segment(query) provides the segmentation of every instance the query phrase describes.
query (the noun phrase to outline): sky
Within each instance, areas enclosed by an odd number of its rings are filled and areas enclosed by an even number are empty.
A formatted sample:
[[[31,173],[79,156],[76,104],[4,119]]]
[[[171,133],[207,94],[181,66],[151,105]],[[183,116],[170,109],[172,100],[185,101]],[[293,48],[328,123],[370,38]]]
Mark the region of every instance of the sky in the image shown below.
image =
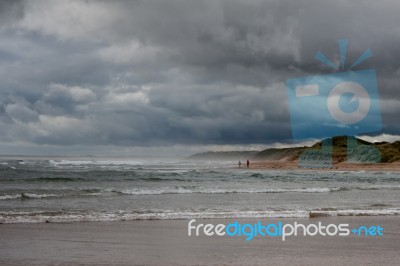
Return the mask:
[[[294,1],[215,0],[117,1],[2,1],[0,3],[0,154],[65,155],[184,155],[207,150],[257,150],[263,148],[305,144],[313,141],[293,142],[285,83],[289,78],[332,73],[330,69],[314,59],[315,52],[321,51],[335,62],[339,62],[338,39],[349,39],[348,62],[352,62],[369,47],[375,55],[355,69],[374,68],[377,72],[383,130],[364,138],[371,140],[400,140],[400,125],[398,116],[400,109],[400,97],[398,85],[400,76],[400,2],[383,0],[327,1],[300,0]]]

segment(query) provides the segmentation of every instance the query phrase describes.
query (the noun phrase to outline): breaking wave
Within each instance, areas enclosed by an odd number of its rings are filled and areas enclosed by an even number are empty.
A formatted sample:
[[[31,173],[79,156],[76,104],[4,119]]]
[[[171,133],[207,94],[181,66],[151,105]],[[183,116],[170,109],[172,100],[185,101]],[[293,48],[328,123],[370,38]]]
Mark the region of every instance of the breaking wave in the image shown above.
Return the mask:
[[[0,212],[0,223],[40,223],[49,222],[53,223],[72,222],[101,222],[120,221],[143,220],[174,220],[199,219],[229,219],[252,218],[309,218],[327,216],[375,216],[400,215],[400,208],[387,208],[385,209],[372,210],[370,209],[354,209],[317,211],[309,210],[290,210],[268,211],[243,211],[239,210],[223,211],[214,210],[194,211],[189,210],[183,211],[166,210],[162,211],[145,210],[141,211],[115,211],[111,212],[79,211],[18,211]]]

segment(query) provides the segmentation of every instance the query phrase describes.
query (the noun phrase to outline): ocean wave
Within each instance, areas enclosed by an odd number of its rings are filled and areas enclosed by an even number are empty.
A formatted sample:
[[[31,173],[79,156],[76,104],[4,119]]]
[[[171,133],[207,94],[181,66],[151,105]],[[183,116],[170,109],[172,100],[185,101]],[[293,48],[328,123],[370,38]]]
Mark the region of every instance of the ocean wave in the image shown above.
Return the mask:
[[[311,211],[310,213],[310,217],[315,218],[315,217],[328,216],[377,216],[396,215],[400,215],[400,208],[388,208],[384,209],[354,209],[342,210],[320,211]]]
[[[119,190],[112,190],[113,192],[130,195],[150,195],[173,194],[196,194],[194,193],[203,194],[219,194],[242,193],[305,193],[326,193],[330,192],[339,191],[343,189],[339,187],[331,187],[333,188],[326,187],[304,188],[273,188],[259,189],[251,188],[245,189],[241,188],[236,189],[216,188],[189,187],[188,187],[177,187],[151,188],[138,188]]]
[[[351,189],[360,190],[400,190],[400,186],[386,185],[373,185],[375,186],[370,186],[354,187],[350,187]]]
[[[78,165],[140,165],[144,164],[144,161],[134,160],[49,160],[49,163],[54,166],[65,165],[73,165],[77,166]]]
[[[0,200],[23,199],[21,200],[28,199],[37,199],[48,198],[61,197],[64,195],[54,194],[41,194],[31,193],[27,193],[23,192],[25,193],[6,194],[0,195]]]
[[[358,187],[320,187],[298,188],[258,188],[254,187],[244,188],[226,188],[210,187],[192,186],[189,185],[185,186],[165,187],[147,188],[149,187],[136,188],[118,188],[112,187],[104,188],[98,187],[90,188],[82,188],[73,190],[67,189],[53,190],[43,193],[45,191],[24,191],[18,193],[14,192],[0,195],[0,200],[25,199],[61,198],[76,197],[86,197],[119,196],[117,195],[126,196],[162,195],[171,194],[250,194],[273,193],[327,193],[344,192],[354,190],[396,190],[400,190],[400,186],[380,186]]]
[[[52,194],[43,194],[27,193],[21,193],[21,197],[23,198],[32,199],[37,199],[58,197],[62,197],[64,195]]]
[[[157,211],[152,210],[146,211],[121,211],[123,210],[108,212],[82,211],[35,211],[31,212],[25,211],[18,211],[0,212],[0,223],[39,223],[50,222],[54,223],[67,222],[101,222],[120,221],[143,220],[176,220],[199,219],[247,219],[254,218],[258,219],[271,218],[313,218],[331,216],[377,216],[400,215],[400,208],[387,208],[385,209],[358,209],[315,211],[305,210],[291,210],[269,211],[230,210],[230,211],[209,210],[201,211],[190,211],[192,210],[182,211],[171,210]]]
[[[88,181],[88,179],[80,177],[30,177],[28,178],[4,178],[0,179],[0,182],[44,182],[42,183],[51,182],[71,182]]]
[[[184,178],[169,178],[169,176],[174,176],[173,174],[166,177],[167,178],[163,177],[154,177],[136,178],[124,178],[124,180],[138,180],[142,181],[157,182],[163,182],[180,181],[188,181]]]
[[[0,200],[7,200],[20,198],[23,196],[20,194],[3,194],[5,195],[0,195]]]
[[[40,178],[26,179],[25,180],[31,181],[48,182],[70,182],[83,181],[87,181],[87,179],[86,178],[76,177],[38,177]]]
[[[386,207],[391,206],[389,204],[379,203],[374,203],[376,204],[371,204],[370,207]]]
[[[100,212],[79,212],[69,211],[63,212],[57,211],[51,212],[47,211],[27,212],[0,212],[0,223],[24,223],[63,222],[86,222],[119,221],[142,220],[176,220],[191,219],[195,218],[200,219],[209,219],[216,218],[220,219],[237,218],[293,218],[300,217],[304,218],[308,217],[308,212],[304,211],[212,211],[179,211],[167,210],[165,211],[138,211],[140,212],[130,211]]]
[[[51,193],[35,192],[34,191],[28,192],[12,193],[0,195],[0,200],[11,200],[20,199],[24,200],[31,199],[58,198],[79,197],[107,196],[118,195],[152,195],[175,194],[222,194],[241,193],[245,194],[260,193],[326,193],[343,190],[343,188],[281,188],[259,189],[252,188],[244,189],[207,188],[192,186],[182,186],[178,187],[147,188],[115,189],[117,188],[83,188],[76,190],[57,190],[58,194]]]

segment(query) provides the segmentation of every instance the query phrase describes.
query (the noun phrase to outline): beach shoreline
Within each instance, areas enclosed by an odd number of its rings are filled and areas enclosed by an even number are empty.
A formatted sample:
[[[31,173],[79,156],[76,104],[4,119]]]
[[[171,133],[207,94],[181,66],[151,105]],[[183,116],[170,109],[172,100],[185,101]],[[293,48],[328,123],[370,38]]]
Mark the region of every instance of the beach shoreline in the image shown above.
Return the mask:
[[[400,163],[367,163],[363,164],[359,163],[348,163],[344,162],[340,163],[334,163],[331,168],[305,168],[299,167],[298,161],[254,161],[250,163],[250,168],[242,167],[240,168],[245,169],[258,169],[258,170],[262,169],[269,170],[273,169],[282,170],[315,170],[322,171],[326,170],[331,171],[362,171],[360,170],[369,171],[396,171],[394,172],[400,171]]]
[[[400,238],[398,231],[400,220],[398,216],[357,217],[281,218],[260,219],[262,222],[275,223],[279,221],[286,223],[300,222],[305,224],[314,223],[333,224],[347,223],[351,226],[372,225],[381,225],[384,229],[384,237],[351,236],[342,237],[304,236],[290,237],[285,241],[275,237],[256,237],[248,242],[242,237],[188,236],[187,231],[188,220],[156,220],[113,222],[56,223],[18,224],[0,224],[0,265],[165,265],[322,265],[395,265],[400,258],[399,248]],[[196,223],[230,223],[237,219],[197,219]],[[241,223],[255,223],[259,219],[238,219]]]

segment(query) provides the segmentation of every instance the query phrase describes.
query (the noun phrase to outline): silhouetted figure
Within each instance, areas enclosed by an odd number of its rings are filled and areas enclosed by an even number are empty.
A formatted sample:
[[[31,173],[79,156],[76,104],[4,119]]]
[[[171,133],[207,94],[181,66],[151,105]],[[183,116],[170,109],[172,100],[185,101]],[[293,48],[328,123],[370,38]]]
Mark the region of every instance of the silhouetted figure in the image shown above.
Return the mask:
[[[239,161],[238,164],[239,168],[241,168],[241,161]]]
[[[249,160],[247,160],[247,168],[249,168],[249,164],[250,164]]]

